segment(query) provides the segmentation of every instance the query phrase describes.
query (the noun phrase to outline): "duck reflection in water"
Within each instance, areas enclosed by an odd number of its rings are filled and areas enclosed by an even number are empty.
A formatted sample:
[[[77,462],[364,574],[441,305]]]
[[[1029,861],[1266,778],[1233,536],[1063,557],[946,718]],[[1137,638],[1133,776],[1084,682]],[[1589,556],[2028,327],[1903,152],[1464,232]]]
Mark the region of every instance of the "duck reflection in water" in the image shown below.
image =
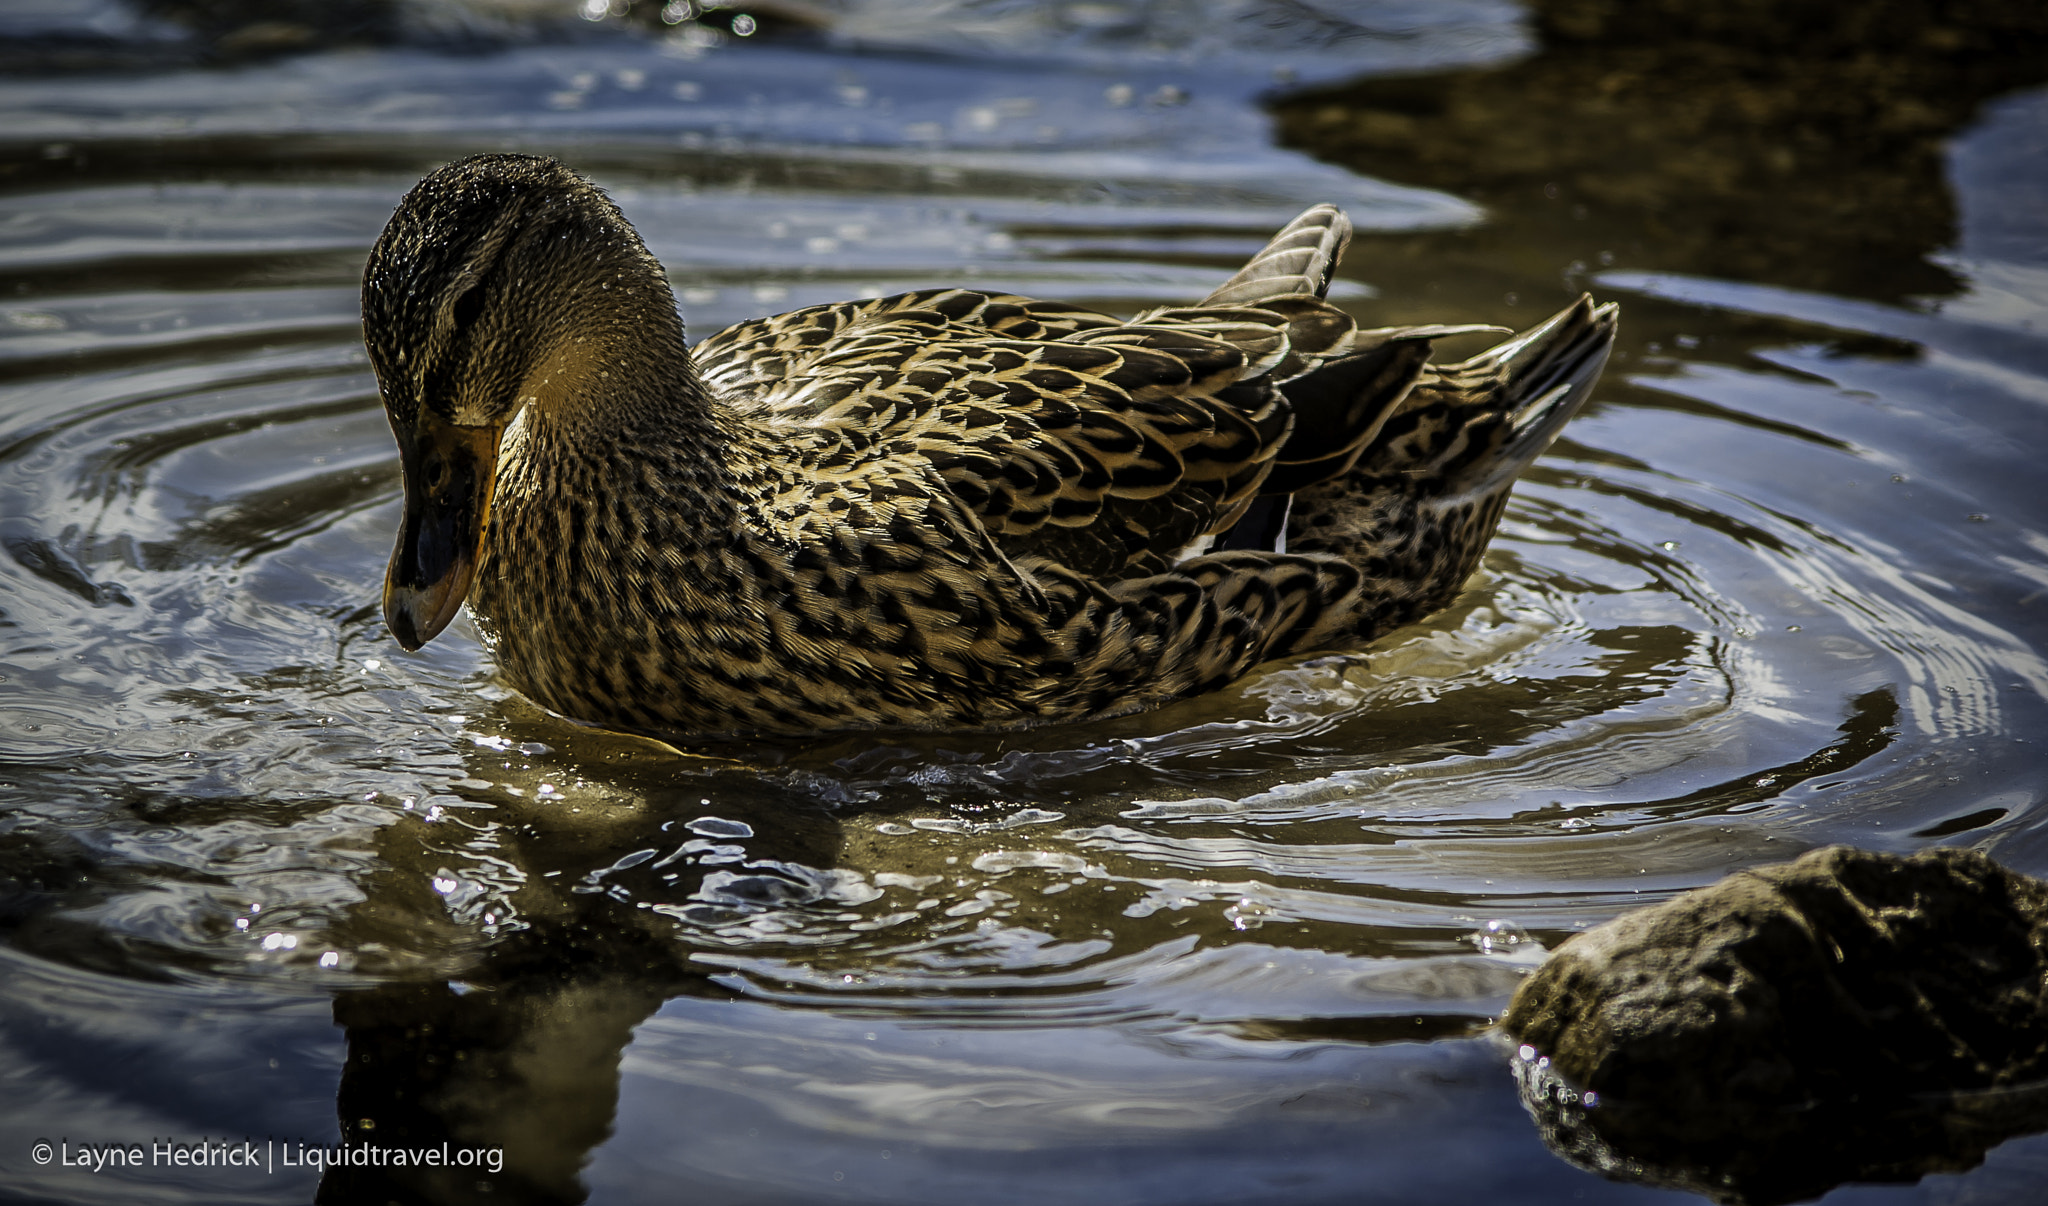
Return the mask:
[[[584,1200],[581,1170],[612,1129],[618,1100],[621,1056],[637,1027],[673,997],[732,998],[678,940],[678,921],[650,904],[719,922],[747,909],[749,890],[764,906],[801,905],[818,894],[803,873],[843,860],[841,827],[808,796],[759,797],[755,811],[717,819],[719,830],[748,835],[742,864],[729,841],[702,841],[701,785],[651,793],[641,805],[608,820],[508,799],[499,855],[519,865],[524,877],[501,904],[516,921],[457,979],[394,983],[338,995],[333,1017],[347,1032],[346,1060],[336,1102],[343,1143],[412,1149],[503,1149],[502,1171],[454,1167],[339,1166],[325,1170],[318,1198],[321,1203],[406,1202],[562,1203]],[[396,897],[437,872],[420,825],[388,829],[382,842],[391,896],[358,906],[368,926],[381,911],[396,925],[420,915]],[[609,875],[591,868],[617,867],[619,851],[657,844],[674,853]],[[730,883],[707,893],[705,880],[714,873]]]

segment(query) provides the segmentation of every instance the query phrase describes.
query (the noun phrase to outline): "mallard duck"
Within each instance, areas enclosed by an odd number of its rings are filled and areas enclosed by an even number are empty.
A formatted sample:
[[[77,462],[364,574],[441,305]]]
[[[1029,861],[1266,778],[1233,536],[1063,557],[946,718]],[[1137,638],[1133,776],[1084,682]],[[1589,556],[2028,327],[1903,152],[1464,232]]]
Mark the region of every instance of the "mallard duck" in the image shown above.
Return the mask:
[[[1499,327],[1362,328],[1324,297],[1351,228],[1335,206],[1312,207],[1202,302],[1119,319],[1071,305],[956,287],[822,305],[733,326],[689,348],[665,270],[603,191],[552,158],[494,153],[435,171],[406,196],[370,253],[363,284],[364,337],[402,457],[404,516],[385,582],[384,617],[400,645],[415,651],[449,624],[465,601],[506,682],[543,706],[577,720],[653,733],[805,735],[846,729],[1006,728],[1114,717],[1215,688],[1274,657],[1357,647],[1446,605],[1476,566],[1515,479],[1582,405],[1608,356],[1617,310],[1584,297],[1544,323],[1458,365],[1430,365],[1431,340]]]

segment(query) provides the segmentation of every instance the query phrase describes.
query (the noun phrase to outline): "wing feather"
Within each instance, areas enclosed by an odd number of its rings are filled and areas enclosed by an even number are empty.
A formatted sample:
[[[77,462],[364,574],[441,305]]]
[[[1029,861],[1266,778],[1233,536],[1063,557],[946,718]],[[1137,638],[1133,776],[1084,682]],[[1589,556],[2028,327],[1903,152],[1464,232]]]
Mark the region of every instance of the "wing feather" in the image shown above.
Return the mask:
[[[1262,492],[1290,491],[1346,469],[1419,377],[1433,328],[1366,332],[1319,296],[1349,228],[1335,211],[1318,209],[1291,225],[1252,265],[1202,305],[1158,308],[1126,321],[1068,305],[953,287],[818,306],[732,326],[702,341],[692,354],[700,376],[750,422],[784,430],[837,472],[890,459],[889,477],[929,475],[979,523],[1007,557],[1049,561],[1106,581],[1157,572],[1231,531]]]

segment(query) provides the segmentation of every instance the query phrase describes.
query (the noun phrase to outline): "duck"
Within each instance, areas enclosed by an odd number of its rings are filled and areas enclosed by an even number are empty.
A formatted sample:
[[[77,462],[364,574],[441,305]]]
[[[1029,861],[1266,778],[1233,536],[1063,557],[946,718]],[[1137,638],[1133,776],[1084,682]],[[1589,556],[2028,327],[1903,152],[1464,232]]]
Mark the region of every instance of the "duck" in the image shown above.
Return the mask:
[[[661,736],[798,738],[852,730],[1000,730],[1104,720],[1215,689],[1276,658],[1356,650],[1449,604],[1478,565],[1515,480],[1587,401],[1612,347],[1619,310],[1584,295],[1548,320],[1461,363],[1433,364],[1433,341],[1506,328],[1441,324],[1363,328],[1327,296],[1352,227],[1335,205],[1312,206],[1204,299],[1120,318],[1075,305],[959,286],[816,305],[731,326],[690,346],[666,271],[604,190],[547,156],[485,153],[437,169],[406,194],[369,254],[361,287],[364,341],[399,452],[403,512],[381,599],[389,633],[410,652],[445,630],[464,605],[503,682],[572,721]]]

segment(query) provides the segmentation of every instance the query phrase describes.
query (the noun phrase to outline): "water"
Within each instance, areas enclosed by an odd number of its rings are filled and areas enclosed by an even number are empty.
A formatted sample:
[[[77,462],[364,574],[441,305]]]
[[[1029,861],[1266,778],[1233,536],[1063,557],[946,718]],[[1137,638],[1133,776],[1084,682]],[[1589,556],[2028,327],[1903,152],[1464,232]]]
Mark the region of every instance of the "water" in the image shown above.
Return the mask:
[[[1587,166],[1574,138],[1462,147],[1455,104],[1508,96],[1541,132],[1540,81],[1583,57],[1504,4],[1237,7],[842,5],[836,26],[714,41],[530,25],[509,7],[415,5],[383,44],[217,63],[147,12],[86,6],[80,70],[0,81],[0,887],[1,1193],[57,1201],[299,1201],[320,1171],[36,1166],[31,1146],[210,1138],[504,1148],[502,1172],[449,1171],[420,1193],[501,1201],[980,1202],[1648,1201],[1680,1195],[1598,1180],[1542,1148],[1487,1024],[1546,949],[1629,908],[1833,841],[1901,851],[1959,842],[2048,875],[2041,733],[2048,732],[2048,522],[2036,450],[2048,445],[2048,73],[1927,97],[1941,139],[1922,157],[1795,161],[1781,195],[1671,183],[1687,162]],[[358,340],[355,280],[369,243],[413,179],[457,154],[500,147],[557,153],[604,182],[671,270],[693,333],[812,302],[960,281],[1128,310],[1200,296],[1300,207],[1336,199],[1362,229],[1335,294],[1364,320],[1535,322],[1583,287],[1624,304],[1622,341],[1595,402],[1521,484],[1483,569],[1454,607],[1361,653],[1271,665],[1219,694],[1087,729],[674,748],[560,722],[499,686],[465,619],[416,656],[389,640],[376,598],[399,507],[396,457]],[[1837,1189],[1829,1202],[2020,1201],[2048,1162],[2038,1136],[1914,1187]],[[392,1192],[376,1170],[334,1169],[318,1192],[338,1202]],[[1781,197],[1918,197],[1857,219]],[[1631,203],[1643,179],[1685,202]]]

